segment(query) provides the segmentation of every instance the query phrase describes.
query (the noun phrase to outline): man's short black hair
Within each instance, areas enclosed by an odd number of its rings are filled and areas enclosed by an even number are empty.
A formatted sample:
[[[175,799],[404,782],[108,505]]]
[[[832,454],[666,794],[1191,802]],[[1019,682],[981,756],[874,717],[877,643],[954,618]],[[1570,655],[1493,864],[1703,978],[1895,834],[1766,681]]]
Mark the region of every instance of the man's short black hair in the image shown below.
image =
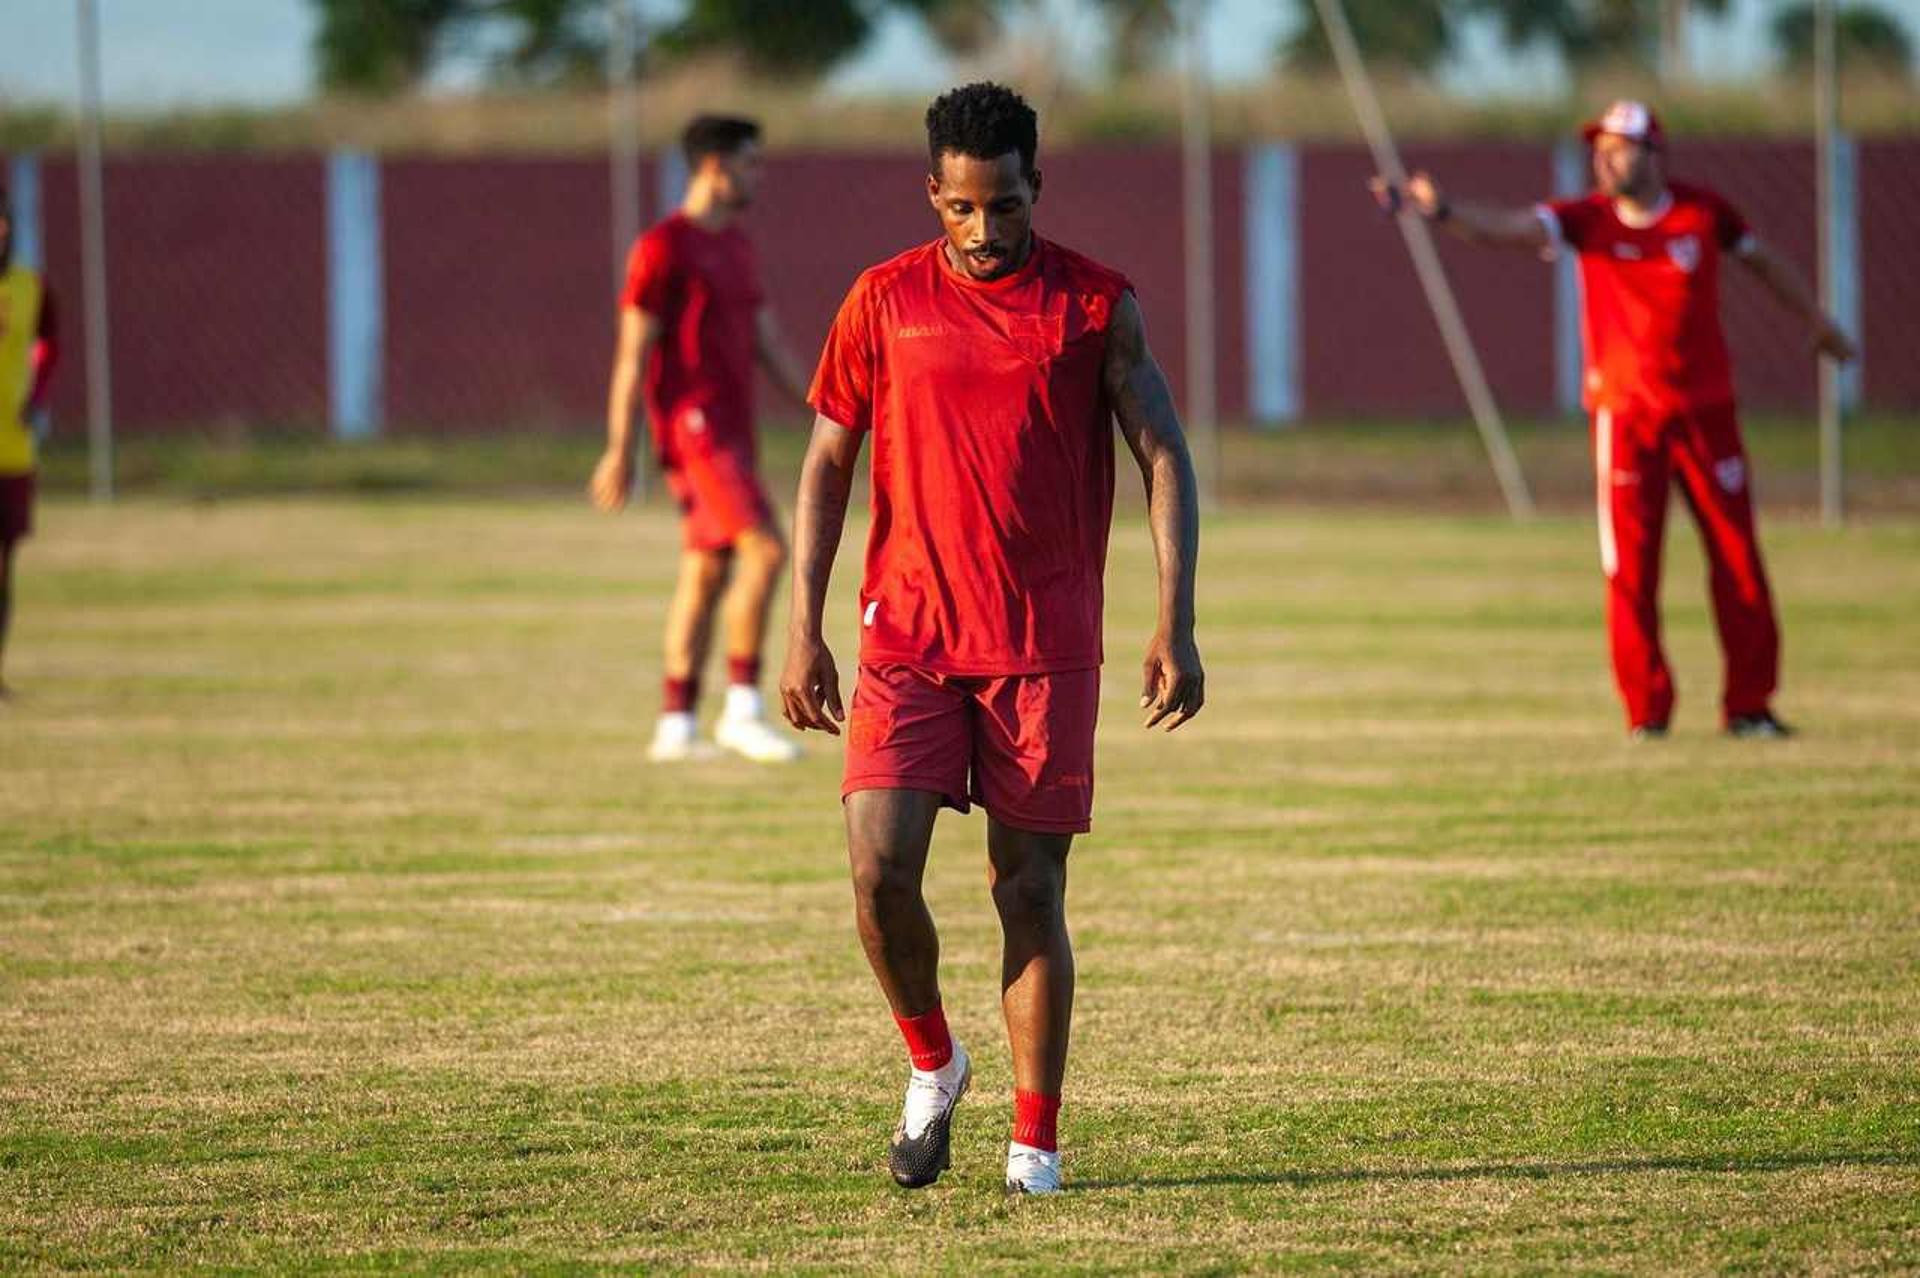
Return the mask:
[[[757,121],[742,117],[703,114],[695,117],[684,129],[680,142],[689,168],[698,168],[702,160],[709,155],[734,155],[746,145],[760,140],[761,126]]]
[[[1034,172],[1037,144],[1037,115],[1021,96],[1012,90],[995,82],[979,82],[956,88],[937,98],[926,112],[931,173],[938,178],[942,153],[951,152],[988,161],[1010,152],[1018,152],[1024,173]]]

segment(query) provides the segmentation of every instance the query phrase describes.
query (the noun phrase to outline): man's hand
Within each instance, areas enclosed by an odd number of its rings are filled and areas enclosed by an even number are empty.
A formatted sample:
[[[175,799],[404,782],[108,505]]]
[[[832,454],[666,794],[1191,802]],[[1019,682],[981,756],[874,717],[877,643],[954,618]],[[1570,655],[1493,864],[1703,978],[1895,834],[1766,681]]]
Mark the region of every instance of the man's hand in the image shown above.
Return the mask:
[[[1827,356],[1841,363],[1849,362],[1858,356],[1858,347],[1851,338],[1831,317],[1822,316],[1816,323],[1812,335],[1812,347],[1817,354]]]
[[[1155,635],[1149,645],[1144,663],[1144,685],[1140,705],[1149,713],[1144,726],[1150,728],[1165,722],[1167,732],[1176,729],[1199,712],[1204,702],[1204,674],[1197,648],[1190,634],[1177,639],[1163,632]]]
[[[1384,211],[1390,214],[1397,213],[1404,203],[1429,221],[1442,220],[1448,207],[1446,199],[1436,184],[1426,172],[1418,171],[1409,176],[1404,185],[1396,185],[1380,175],[1369,180],[1369,188]]]
[[[798,730],[816,729],[837,736],[846,717],[842,704],[836,664],[823,640],[814,636],[797,635],[790,638],[786,661],[779,684],[785,719]]]
[[[611,513],[621,510],[628,500],[634,477],[634,464],[632,456],[624,450],[611,449],[605,452],[597,464],[588,486],[588,493],[593,504],[601,511]]]

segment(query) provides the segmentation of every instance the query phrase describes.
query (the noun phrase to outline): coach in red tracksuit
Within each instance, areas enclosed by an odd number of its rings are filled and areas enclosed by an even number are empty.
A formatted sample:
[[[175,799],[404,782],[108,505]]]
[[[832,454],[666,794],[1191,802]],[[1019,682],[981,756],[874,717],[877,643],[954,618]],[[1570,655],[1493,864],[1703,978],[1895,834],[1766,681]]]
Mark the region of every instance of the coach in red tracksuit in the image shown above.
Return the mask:
[[[1776,738],[1790,731],[1770,710],[1780,662],[1778,624],[1755,530],[1749,467],[1737,420],[1730,366],[1719,314],[1720,263],[1728,256],[1746,266],[1783,304],[1807,321],[1816,350],[1841,361],[1854,357],[1853,342],[1816,304],[1801,277],[1752,233],[1743,217],[1724,198],[1702,187],[1667,181],[1663,130],[1653,112],[1639,102],[1619,101],[1582,131],[1592,150],[1593,194],[1523,209],[1498,209],[1451,199],[1424,173],[1413,175],[1403,192],[1376,178],[1375,190],[1391,208],[1400,202],[1471,240],[1576,254],[1581,279],[1586,404],[1592,416],[1601,563],[1608,582],[1607,611],[1613,666],[1631,732],[1637,739],[1665,736],[1675,702],[1672,677],[1661,647],[1658,593],[1663,532],[1670,485],[1676,481],[1698,524],[1710,560],[1713,609],[1727,666],[1722,705],[1724,729],[1734,736]]]

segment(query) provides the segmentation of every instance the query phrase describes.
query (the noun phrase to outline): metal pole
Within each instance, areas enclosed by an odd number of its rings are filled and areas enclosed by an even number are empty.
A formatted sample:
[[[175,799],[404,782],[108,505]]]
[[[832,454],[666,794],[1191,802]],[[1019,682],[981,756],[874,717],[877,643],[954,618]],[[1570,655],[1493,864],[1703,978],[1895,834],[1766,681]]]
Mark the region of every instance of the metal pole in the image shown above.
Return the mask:
[[[1534,504],[1443,267],[1426,221],[1409,208],[1403,208],[1397,219],[1422,286],[1511,514],[1516,519],[1530,518],[1534,512]],[[1379,173],[1397,185],[1405,182],[1406,172],[1372,88],[1340,0],[1314,0]]]
[[[637,94],[632,80],[637,42],[632,0],[607,0],[609,31],[605,70],[608,91],[611,263],[615,294],[624,283],[626,259],[642,226],[642,204]],[[644,463],[635,467],[632,493],[636,499],[644,499],[649,485],[649,466]]]
[[[623,281],[626,257],[640,229],[642,220],[636,95],[632,79],[636,40],[631,0],[608,0],[609,37],[605,71],[609,97],[609,150],[613,268],[616,288]]]
[[[1815,0],[1815,77],[1818,253],[1821,303],[1828,315],[1838,310],[1835,216],[1835,177],[1838,100],[1834,6],[1831,0]],[[1822,354],[1818,360],[1819,386],[1820,500],[1822,524],[1830,528],[1840,526],[1844,517],[1844,490],[1841,368],[1833,358]]]
[[[1193,440],[1198,484],[1202,502],[1211,506],[1216,499],[1220,468],[1220,448],[1216,396],[1216,347],[1214,321],[1214,262],[1209,71],[1204,44],[1205,0],[1186,0],[1181,9],[1183,45],[1183,230],[1185,263],[1187,384],[1186,427]]]
[[[1686,29],[1689,7],[1688,0],[1660,0],[1660,19],[1659,79],[1664,87],[1676,86],[1688,78],[1690,69],[1687,63]]]
[[[90,495],[96,502],[113,500],[113,437],[109,351],[108,285],[106,265],[101,127],[101,95],[97,0],[76,0],[80,89],[80,199],[89,449]]]

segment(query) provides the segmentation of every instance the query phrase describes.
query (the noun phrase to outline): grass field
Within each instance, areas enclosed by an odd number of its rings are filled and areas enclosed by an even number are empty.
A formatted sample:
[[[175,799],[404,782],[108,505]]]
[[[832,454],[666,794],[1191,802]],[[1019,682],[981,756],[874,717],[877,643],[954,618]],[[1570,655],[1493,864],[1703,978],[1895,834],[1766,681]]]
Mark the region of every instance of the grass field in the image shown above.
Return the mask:
[[[608,522],[569,502],[389,499],[49,502],[29,549],[0,730],[0,1270],[571,1268],[980,1271],[1914,1271],[1920,1250],[1920,521],[1889,519],[1834,535],[1782,518],[1767,531],[1789,639],[1783,712],[1806,730],[1789,744],[1730,743],[1713,734],[1716,664],[1692,535],[1675,536],[1667,597],[1683,701],[1673,741],[1635,748],[1623,739],[1604,666],[1592,526],[1572,513],[1520,530],[1489,516],[1233,510],[1207,527],[1201,600],[1210,707],[1173,739],[1137,730],[1129,681],[1150,612],[1145,532],[1131,511],[1116,528],[1099,806],[1070,894],[1082,985],[1063,1136],[1073,1194],[1008,1203],[998,1189],[1009,1085],[978,818],[943,817],[929,888],[945,937],[947,1007],[978,1062],[948,1181],[915,1196],[891,1188],[881,1163],[904,1072],[898,1041],[852,937],[830,745],[784,772],[723,763],[667,772],[640,762],[654,704],[654,647],[675,532],[658,509]]]

